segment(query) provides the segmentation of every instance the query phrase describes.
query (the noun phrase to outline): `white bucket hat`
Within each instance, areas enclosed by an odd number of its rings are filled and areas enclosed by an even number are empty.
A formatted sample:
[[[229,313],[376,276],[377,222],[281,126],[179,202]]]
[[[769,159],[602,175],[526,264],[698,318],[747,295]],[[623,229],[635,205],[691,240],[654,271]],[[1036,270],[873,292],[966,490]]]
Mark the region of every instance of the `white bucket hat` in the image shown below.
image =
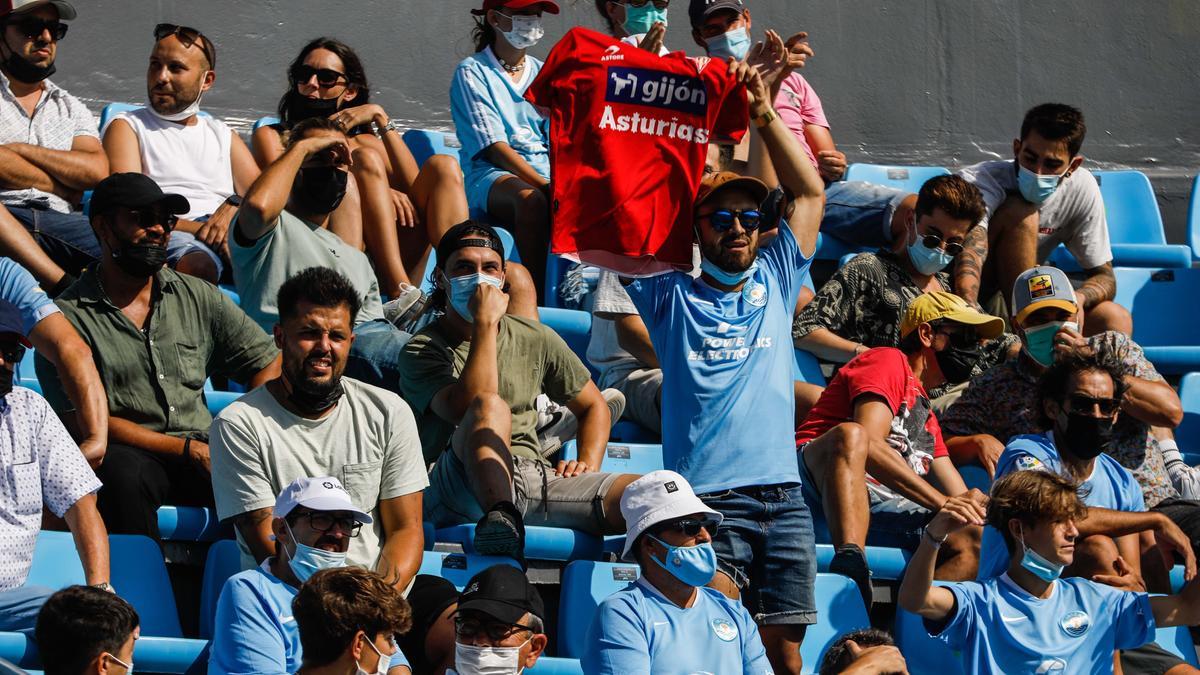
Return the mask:
[[[702,513],[714,516],[718,523],[724,518],[720,513],[708,507],[697,497],[687,480],[674,471],[658,470],[644,475],[627,486],[621,498],[620,509],[627,525],[627,533],[621,559],[631,560],[630,552],[634,543],[641,534],[654,525],[693,514]]]

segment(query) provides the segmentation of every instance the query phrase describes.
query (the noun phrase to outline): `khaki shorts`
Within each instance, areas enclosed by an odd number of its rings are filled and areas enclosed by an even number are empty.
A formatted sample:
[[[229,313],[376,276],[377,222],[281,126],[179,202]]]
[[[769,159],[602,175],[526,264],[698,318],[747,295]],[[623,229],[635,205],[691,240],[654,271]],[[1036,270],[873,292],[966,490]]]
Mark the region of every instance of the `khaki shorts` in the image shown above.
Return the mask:
[[[568,478],[555,475],[552,466],[532,459],[514,457],[514,503],[524,516],[525,525],[573,528],[597,535],[605,534],[603,499],[619,474],[591,472]],[[429,472],[430,485],[424,492],[424,517],[438,527],[478,522],[485,514],[470,488],[462,461],[448,448]]]
[[[662,369],[640,369],[629,372],[625,377],[611,384],[625,396],[626,404],[624,415],[646,428],[657,433],[661,433],[661,393],[663,378]]]

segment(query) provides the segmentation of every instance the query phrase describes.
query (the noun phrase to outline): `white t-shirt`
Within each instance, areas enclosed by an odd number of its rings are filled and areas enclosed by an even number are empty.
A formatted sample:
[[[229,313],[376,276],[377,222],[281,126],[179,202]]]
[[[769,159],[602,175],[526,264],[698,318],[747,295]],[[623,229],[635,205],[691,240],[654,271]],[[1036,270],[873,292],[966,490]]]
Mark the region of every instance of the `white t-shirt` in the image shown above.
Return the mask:
[[[130,125],[139,142],[143,173],[155,181],[164,192],[183,195],[189,200],[191,210],[183,217],[194,219],[212,214],[234,191],[231,161],[232,131],[220,121],[210,116],[199,115],[196,124],[187,125],[161,120],[148,107],[120,113],[114,119],[121,119]]]
[[[615,320],[601,316],[599,314],[624,315],[635,315],[639,313],[621,284],[617,273],[602,270],[593,297],[593,315],[592,330],[586,355],[588,360],[600,373],[598,384],[603,388],[613,387],[632,371],[647,367],[619,345]]]
[[[1063,181],[1057,190],[1040,206],[1037,252],[1037,261],[1046,261],[1056,246],[1062,242],[1084,270],[1091,269],[1112,261],[1112,256],[1103,201],[1097,181],[1087,169],[1080,168]],[[980,189],[987,206],[987,215],[981,224],[986,228],[991,216],[1010,194],[1019,194],[1016,169],[1014,160],[985,161],[962,169],[957,174]]]
[[[213,488],[219,518],[223,520],[264,507],[274,507],[277,495],[291,482],[300,476],[338,476],[356,506],[371,511],[375,522],[350,541],[347,564],[373,568],[381,548],[381,528],[377,502],[421,491],[429,485],[412,408],[396,394],[343,376],[344,395],[330,414],[316,421],[294,415],[277,402],[264,384],[227,406],[214,421],[210,430]],[[239,535],[243,556],[243,569],[250,569],[255,564]]]

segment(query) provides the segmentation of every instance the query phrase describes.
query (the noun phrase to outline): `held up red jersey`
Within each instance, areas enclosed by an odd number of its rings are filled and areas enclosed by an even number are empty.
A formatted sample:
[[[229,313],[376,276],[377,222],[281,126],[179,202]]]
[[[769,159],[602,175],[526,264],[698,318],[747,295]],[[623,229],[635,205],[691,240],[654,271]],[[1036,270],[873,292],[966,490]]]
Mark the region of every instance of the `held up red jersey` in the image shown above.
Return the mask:
[[[692,206],[703,172],[708,143],[715,138],[738,142],[749,126],[745,87],[736,84],[724,62],[674,52],[661,57],[586,28],[571,29],[554,48],[524,96],[550,115],[552,199],[552,252],[635,277],[691,269]]]

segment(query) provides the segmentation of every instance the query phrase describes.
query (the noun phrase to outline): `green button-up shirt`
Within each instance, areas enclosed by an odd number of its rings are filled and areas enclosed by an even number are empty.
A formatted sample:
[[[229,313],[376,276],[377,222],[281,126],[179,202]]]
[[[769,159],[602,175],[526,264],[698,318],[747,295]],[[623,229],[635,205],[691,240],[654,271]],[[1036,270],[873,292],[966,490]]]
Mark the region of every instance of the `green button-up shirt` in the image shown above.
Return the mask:
[[[215,373],[244,383],[274,360],[279,352],[271,338],[219,289],[205,281],[165,268],[158,272],[152,295],[152,305],[145,329],[139,329],[108,299],[94,264],[55,301],[92,351],[107,397],[111,416],[134,422],[152,431],[174,435],[200,432],[207,435],[212,419],[202,392],[207,378]],[[35,367],[46,398],[60,414],[72,408],[52,365],[39,355]]]

